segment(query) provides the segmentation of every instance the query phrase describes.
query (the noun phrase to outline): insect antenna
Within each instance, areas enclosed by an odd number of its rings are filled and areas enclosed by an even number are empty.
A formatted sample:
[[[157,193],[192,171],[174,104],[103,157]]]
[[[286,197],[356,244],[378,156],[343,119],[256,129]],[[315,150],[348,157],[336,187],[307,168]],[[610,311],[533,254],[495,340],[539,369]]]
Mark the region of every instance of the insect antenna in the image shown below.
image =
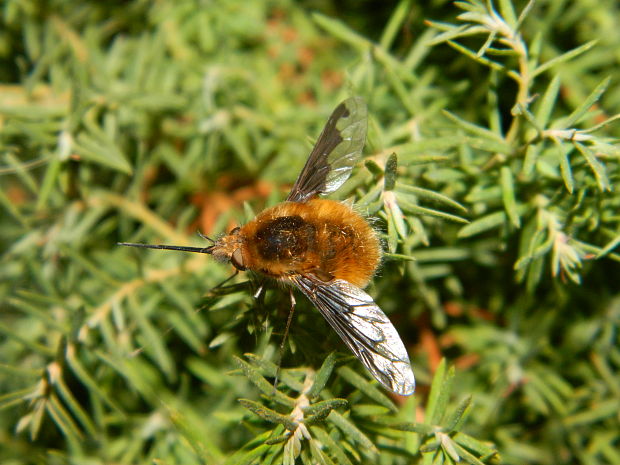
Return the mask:
[[[206,240],[214,244],[215,242],[215,240],[209,237],[202,233],[203,232],[198,231],[197,233],[201,238]]]
[[[285,346],[294,313],[296,302],[293,294],[293,290],[289,288],[289,293],[291,304],[290,312],[288,316],[284,333],[279,349],[278,361],[276,369],[275,377],[273,386],[274,390],[274,395],[277,388]]]

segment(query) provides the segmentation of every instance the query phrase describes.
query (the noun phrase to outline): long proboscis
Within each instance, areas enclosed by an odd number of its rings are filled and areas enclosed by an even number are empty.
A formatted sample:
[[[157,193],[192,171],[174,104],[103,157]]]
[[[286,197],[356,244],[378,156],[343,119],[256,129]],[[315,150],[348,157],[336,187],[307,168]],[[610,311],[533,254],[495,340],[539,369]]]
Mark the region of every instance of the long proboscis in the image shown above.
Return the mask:
[[[157,245],[137,243],[132,243],[120,242],[116,244],[118,245],[145,248],[171,250],[189,252],[209,254],[213,253],[212,252],[213,246],[203,247],[189,247],[183,246],[161,245]]]

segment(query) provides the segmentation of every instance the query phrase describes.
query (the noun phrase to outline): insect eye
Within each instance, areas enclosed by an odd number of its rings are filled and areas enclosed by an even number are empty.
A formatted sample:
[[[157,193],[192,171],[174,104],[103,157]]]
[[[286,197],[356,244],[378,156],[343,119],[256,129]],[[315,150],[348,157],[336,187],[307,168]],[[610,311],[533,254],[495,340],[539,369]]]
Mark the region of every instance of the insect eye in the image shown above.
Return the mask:
[[[229,233],[230,235],[234,234],[240,230],[240,227],[236,227],[232,229]]]
[[[231,256],[231,262],[234,267],[242,271],[246,269],[244,265],[243,258],[243,256],[240,248],[237,248],[233,253]]]

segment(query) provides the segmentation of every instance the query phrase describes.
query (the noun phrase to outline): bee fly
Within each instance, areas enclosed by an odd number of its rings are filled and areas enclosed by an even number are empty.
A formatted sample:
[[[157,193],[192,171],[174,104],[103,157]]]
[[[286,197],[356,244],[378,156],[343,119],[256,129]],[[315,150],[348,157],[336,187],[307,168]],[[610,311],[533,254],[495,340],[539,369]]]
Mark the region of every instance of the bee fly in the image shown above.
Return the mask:
[[[363,98],[353,97],[344,101],[334,110],[285,202],[264,210],[248,223],[235,229],[206,248],[124,243],[119,245],[206,253],[223,262],[229,262],[238,270],[249,270],[297,288],[310,300],[353,353],[383,386],[399,395],[411,395],[415,390],[415,381],[407,352],[394,326],[369,295],[362,290],[373,276],[381,257],[380,243],[375,232],[364,218],[343,203],[317,197],[336,190],[346,181],[360,156],[365,142],[367,127],[367,109]]]

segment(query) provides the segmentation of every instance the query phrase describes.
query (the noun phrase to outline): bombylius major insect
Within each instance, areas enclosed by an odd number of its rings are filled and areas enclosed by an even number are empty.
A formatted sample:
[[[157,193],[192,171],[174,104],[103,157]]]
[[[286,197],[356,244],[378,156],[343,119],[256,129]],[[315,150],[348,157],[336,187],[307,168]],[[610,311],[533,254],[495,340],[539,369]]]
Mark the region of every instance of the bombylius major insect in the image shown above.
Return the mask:
[[[270,277],[282,283],[296,287],[310,300],[353,353],[383,386],[399,395],[411,395],[415,390],[415,381],[407,352],[396,330],[384,313],[363,289],[368,283],[379,265],[381,254],[380,243],[375,232],[364,218],[343,203],[317,197],[337,190],[348,178],[363,149],[367,128],[367,106],[361,97],[352,97],[339,104],[328,120],[286,201],[261,212],[251,221],[214,241],[213,245],[204,248],[126,243],[119,245],[205,253],[222,262],[229,262],[239,271],[247,270]]]

